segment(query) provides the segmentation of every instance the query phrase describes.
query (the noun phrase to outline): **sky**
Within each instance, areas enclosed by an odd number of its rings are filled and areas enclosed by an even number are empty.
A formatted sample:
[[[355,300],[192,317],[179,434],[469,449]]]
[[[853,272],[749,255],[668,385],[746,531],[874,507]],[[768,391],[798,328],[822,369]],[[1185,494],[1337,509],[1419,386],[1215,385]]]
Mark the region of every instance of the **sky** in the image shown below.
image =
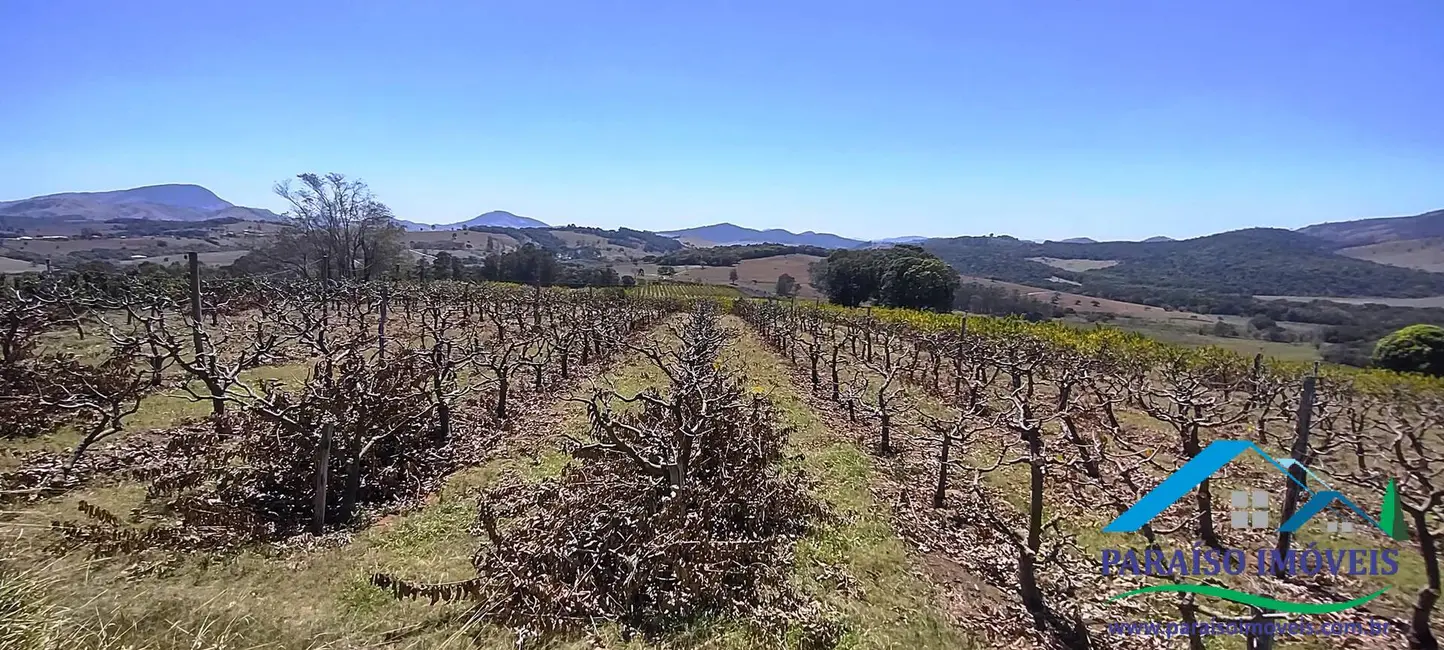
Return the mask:
[[[1107,0],[628,2],[604,0],[271,2],[0,0],[0,199],[166,183],[199,183],[235,204],[281,210],[272,184],[301,172],[340,172],[362,180],[403,219],[444,224],[499,208],[552,223],[667,230],[726,221],[749,227],[830,232],[857,238],[1010,234],[1026,239],[1185,237],[1251,226],[1294,227],[1325,221],[1412,214],[1444,208],[1444,1],[1265,0]]]

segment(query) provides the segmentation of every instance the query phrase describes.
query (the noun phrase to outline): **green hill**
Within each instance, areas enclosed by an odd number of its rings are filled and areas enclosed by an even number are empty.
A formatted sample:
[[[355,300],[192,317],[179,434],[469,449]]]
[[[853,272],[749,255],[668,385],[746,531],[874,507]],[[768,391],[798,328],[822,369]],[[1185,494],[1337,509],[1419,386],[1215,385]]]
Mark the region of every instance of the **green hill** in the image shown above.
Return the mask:
[[[1069,290],[1110,298],[1138,301],[1143,293],[1160,299],[1165,294],[1246,295],[1302,295],[1352,297],[1424,297],[1444,294],[1444,275],[1374,263],[1333,253],[1336,244],[1290,230],[1254,228],[1180,241],[1076,243],[1048,242],[1039,244],[1006,237],[969,237],[929,240],[923,246],[958,269],[960,273],[1028,284],[1064,281],[1081,285]],[[1113,265],[1086,271],[1070,271],[1033,259],[1116,261]]]

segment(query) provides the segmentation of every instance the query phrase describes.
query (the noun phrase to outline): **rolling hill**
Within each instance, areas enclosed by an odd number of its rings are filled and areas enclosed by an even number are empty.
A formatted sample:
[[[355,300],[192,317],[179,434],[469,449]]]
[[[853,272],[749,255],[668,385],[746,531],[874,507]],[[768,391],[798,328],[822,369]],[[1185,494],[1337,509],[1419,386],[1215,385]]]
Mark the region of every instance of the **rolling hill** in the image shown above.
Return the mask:
[[[1139,298],[1169,294],[1363,296],[1418,298],[1444,294],[1444,275],[1380,264],[1335,253],[1335,243],[1290,230],[1254,228],[1185,240],[1161,242],[1031,243],[1008,237],[967,237],[928,240],[923,246],[965,274],[1039,286],[1068,284],[1081,293],[1137,302],[1154,302]],[[1068,271],[1056,264],[1046,264],[1029,258],[1046,258],[1056,261],[1081,260],[1106,261],[1117,263],[1084,271]]]
[[[675,238],[687,243],[698,246],[715,246],[768,243],[850,249],[862,246],[867,242],[842,237],[834,234],[808,231],[796,233],[781,229],[759,230],[739,226],[729,223],[721,223],[712,225],[678,230],[657,232],[657,234]]]
[[[1444,209],[1412,216],[1375,218],[1317,224],[1301,228],[1298,232],[1332,242],[1342,247],[1362,246],[1390,241],[1428,239],[1444,237]]]
[[[268,210],[237,206],[222,199],[206,188],[190,184],[166,184],[103,192],[73,192],[40,196],[0,203],[0,218],[35,221],[101,222],[116,219],[143,219],[167,221],[200,221],[228,217],[246,220],[276,221],[282,218]]]
[[[1434,272],[1444,272],[1444,238],[1425,238],[1419,239],[1385,241],[1377,243],[1339,249],[1337,254],[1388,265]]]
[[[1328,241],[1335,245],[1341,255],[1393,266],[1436,272],[1444,272],[1444,209],[1412,216],[1366,219],[1318,224],[1302,228],[1299,232]]]

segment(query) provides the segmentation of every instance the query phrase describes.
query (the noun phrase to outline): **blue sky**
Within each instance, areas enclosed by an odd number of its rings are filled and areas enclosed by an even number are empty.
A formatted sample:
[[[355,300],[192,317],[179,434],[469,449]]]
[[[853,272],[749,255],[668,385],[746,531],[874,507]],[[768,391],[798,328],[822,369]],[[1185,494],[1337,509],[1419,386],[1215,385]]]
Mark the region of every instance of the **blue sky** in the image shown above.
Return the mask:
[[[498,208],[556,223],[665,229],[728,221],[746,226],[828,231],[855,237],[1006,233],[1028,238],[1190,236],[1255,225],[1291,227],[1330,220],[1409,214],[1444,208],[1444,2],[1323,0],[867,2],[641,2],[532,0],[519,2],[98,2],[2,0],[0,15],[0,199],[171,182],[197,182],[235,203],[279,209],[271,184],[301,171],[338,171],[364,179],[401,217],[428,222],[455,221]]]

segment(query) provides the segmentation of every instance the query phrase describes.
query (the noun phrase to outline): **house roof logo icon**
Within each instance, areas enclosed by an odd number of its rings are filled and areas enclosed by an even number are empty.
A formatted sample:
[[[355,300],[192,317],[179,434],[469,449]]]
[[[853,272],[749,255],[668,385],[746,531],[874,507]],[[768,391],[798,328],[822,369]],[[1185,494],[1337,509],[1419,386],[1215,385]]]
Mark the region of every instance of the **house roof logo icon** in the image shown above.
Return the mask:
[[[1295,532],[1315,516],[1335,503],[1359,516],[1394,540],[1408,540],[1408,533],[1398,501],[1395,481],[1390,480],[1385,492],[1382,513],[1379,519],[1374,518],[1337,490],[1329,489],[1316,492],[1290,474],[1289,468],[1297,465],[1321,484],[1327,485],[1307,468],[1290,458],[1276,459],[1250,441],[1221,440],[1213,442],[1105,527],[1102,532],[1124,533],[1137,531],[1230,462],[1249,451],[1255,452],[1292,482],[1296,483],[1309,498],[1289,519],[1280,525],[1280,532]]]

